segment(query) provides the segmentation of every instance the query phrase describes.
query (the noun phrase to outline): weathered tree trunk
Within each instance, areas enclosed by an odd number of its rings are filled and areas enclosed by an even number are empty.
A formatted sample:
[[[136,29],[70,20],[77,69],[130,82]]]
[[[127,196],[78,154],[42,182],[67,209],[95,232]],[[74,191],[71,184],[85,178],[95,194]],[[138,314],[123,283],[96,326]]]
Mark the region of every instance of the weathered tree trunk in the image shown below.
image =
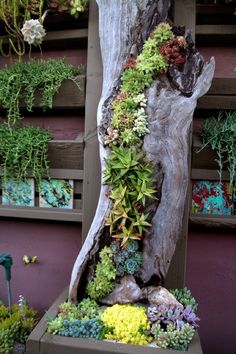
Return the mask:
[[[172,87],[167,78],[155,81],[146,94],[148,101],[149,128],[150,132],[144,139],[143,149],[156,166],[161,166],[161,174],[163,178],[160,203],[152,220],[153,225],[144,240],[144,260],[141,273],[141,278],[145,283],[155,276],[162,280],[165,278],[181,229],[188,177],[188,147],[189,129],[197,100],[200,96],[206,93],[210,86],[214,69],[214,62],[205,65],[202,70],[202,58],[193,56],[189,60],[181,74],[173,67],[170,73],[173,82],[178,89]],[[111,102],[116,95],[123,64],[129,56],[131,49],[135,44],[139,52],[143,43],[148,37],[155,26],[166,19],[170,2],[166,0],[134,0],[130,1],[122,0],[97,0],[99,8],[99,30],[103,67],[103,88],[97,114],[97,121],[99,133],[101,167],[105,168],[104,160],[109,154],[109,148],[103,148],[103,138],[111,116],[109,108]],[[92,224],[81,251],[75,263],[72,274],[69,295],[70,300],[76,302],[78,289],[84,272],[88,264],[104,243],[103,237],[105,220],[111,208],[111,201],[105,195],[109,187],[102,184],[97,210]],[[192,97],[186,97],[181,91],[190,95]]]

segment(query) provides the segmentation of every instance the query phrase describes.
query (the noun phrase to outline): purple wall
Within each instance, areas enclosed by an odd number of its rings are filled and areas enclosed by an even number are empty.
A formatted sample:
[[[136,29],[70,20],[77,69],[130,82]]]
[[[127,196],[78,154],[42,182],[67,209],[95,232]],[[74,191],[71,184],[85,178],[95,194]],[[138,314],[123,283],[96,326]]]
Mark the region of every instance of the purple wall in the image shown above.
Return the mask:
[[[199,308],[198,312],[201,319],[199,332],[203,348],[205,354],[236,354],[236,342],[235,338],[236,332],[236,326],[235,322],[236,318],[236,244],[235,231],[211,230],[210,229],[200,230],[193,229],[189,234],[187,260],[187,274],[186,283],[199,303]]]
[[[20,294],[26,297],[30,305],[39,310],[41,314],[51,305],[65,287],[69,284],[72,267],[81,246],[81,224],[62,224],[50,222],[14,221],[9,220],[0,220],[0,253],[6,252],[12,254],[14,262],[12,269],[12,281],[13,301],[16,302]],[[3,269],[1,266],[0,273],[0,299],[6,301],[7,297],[6,286]],[[33,265],[23,265],[22,258],[25,254],[31,257],[37,255],[40,263]]]

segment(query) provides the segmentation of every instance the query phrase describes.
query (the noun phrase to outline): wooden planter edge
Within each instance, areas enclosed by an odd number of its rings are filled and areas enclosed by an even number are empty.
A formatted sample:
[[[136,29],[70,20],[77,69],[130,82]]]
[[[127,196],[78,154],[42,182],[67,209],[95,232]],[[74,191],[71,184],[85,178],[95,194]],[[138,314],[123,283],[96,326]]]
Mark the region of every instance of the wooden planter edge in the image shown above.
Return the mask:
[[[47,333],[47,321],[49,317],[53,319],[57,316],[59,304],[67,300],[68,294],[68,286],[60,295],[46,313],[32,332],[29,337],[26,344],[26,354],[65,354],[63,353],[72,354],[109,354],[113,353],[118,354],[153,354],[158,352],[160,354],[180,353],[197,354],[202,354],[202,350],[198,333],[196,332],[187,352],[185,351],[179,351],[168,349],[162,349],[143,346],[137,346],[112,342],[83,339],[71,338],[54,335]]]

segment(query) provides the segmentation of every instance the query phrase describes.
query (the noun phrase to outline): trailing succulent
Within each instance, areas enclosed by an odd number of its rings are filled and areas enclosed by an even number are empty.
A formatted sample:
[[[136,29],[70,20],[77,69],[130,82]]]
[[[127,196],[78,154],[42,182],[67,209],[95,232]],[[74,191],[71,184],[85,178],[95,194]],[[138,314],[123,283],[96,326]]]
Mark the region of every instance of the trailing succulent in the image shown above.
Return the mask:
[[[12,128],[9,127],[5,124],[0,124],[0,157],[1,175],[4,183],[10,180],[18,183],[26,178],[30,170],[31,175],[35,178],[36,182],[39,184],[43,176],[48,173],[48,159],[47,157],[48,143],[51,139],[51,134],[47,131],[38,127],[26,126],[19,126]]]
[[[48,108],[52,108],[53,101],[53,97],[60,87],[63,81],[68,79],[74,81],[79,87],[77,76],[81,73],[81,69],[73,66],[66,63],[64,59],[56,60],[50,59],[48,60],[31,60],[27,62],[16,61],[11,65],[0,71],[0,104],[5,110],[6,108],[8,125],[14,125],[22,116],[20,112],[20,104],[22,101],[26,103],[26,108],[30,113],[33,108],[36,92],[41,93],[40,106],[44,111]]]
[[[13,313],[9,313],[8,308],[3,305],[0,305],[0,354],[10,354],[15,342],[25,343],[28,336],[37,322],[37,315],[36,311],[28,307],[24,302],[19,305],[13,305],[12,312]]]
[[[218,169],[219,175],[221,180],[223,168],[227,166],[230,176],[230,181],[232,184],[236,174],[236,110],[231,112],[220,112],[217,118],[212,117],[212,118],[207,119],[203,127],[201,134],[203,141],[203,148],[209,145],[211,149],[215,151],[217,155],[216,161],[218,165]]]

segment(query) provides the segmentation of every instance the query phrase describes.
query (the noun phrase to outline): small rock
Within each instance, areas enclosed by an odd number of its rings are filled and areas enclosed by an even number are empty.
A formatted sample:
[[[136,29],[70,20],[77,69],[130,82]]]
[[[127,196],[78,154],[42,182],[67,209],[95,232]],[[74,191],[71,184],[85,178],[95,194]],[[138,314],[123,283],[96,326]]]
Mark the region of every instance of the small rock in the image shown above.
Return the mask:
[[[161,286],[156,286],[158,287],[152,286],[147,287],[142,289],[143,294],[143,298],[147,299],[147,300],[150,304],[163,305],[177,305],[181,307],[183,307],[169,291],[165,288]]]
[[[116,283],[115,288],[109,295],[98,301],[101,303],[107,305],[120,304],[124,304],[133,303],[139,301],[142,297],[142,291],[137,284],[134,277],[131,275],[127,275],[122,278],[121,279],[119,283]]]

